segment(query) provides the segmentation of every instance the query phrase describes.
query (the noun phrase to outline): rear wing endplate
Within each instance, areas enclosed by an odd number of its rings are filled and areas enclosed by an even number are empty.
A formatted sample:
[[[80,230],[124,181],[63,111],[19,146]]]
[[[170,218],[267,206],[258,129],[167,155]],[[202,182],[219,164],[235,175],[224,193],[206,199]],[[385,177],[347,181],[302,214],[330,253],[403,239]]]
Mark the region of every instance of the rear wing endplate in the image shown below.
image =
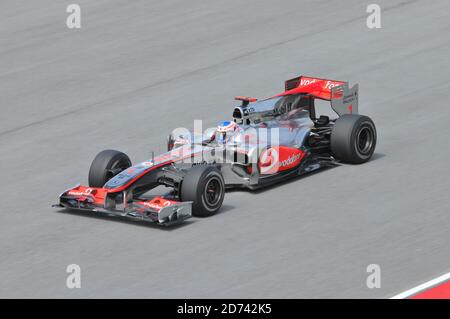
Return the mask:
[[[340,116],[347,114],[358,114],[358,84],[356,84],[351,88],[349,88],[349,85],[346,81],[344,84],[331,88],[331,106],[334,111]]]

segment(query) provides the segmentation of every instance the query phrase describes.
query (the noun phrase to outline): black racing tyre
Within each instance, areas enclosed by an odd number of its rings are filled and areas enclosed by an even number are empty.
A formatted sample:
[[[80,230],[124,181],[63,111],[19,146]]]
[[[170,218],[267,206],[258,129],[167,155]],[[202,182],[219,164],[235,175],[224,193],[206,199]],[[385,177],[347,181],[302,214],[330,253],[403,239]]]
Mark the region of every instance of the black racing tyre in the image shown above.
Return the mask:
[[[331,152],[334,157],[346,163],[359,164],[366,162],[372,157],[376,146],[377,135],[375,125],[369,117],[355,114],[345,114],[336,120],[331,133]]]
[[[219,210],[223,203],[225,191],[225,185],[223,177],[219,169],[213,166],[201,165],[196,165],[191,168],[185,176],[181,184],[180,197],[182,201],[192,201],[193,215],[199,217],[205,217],[213,215]]]
[[[127,168],[131,166],[131,162],[128,156],[121,152],[114,150],[104,150],[97,155],[93,161],[90,168],[89,173],[88,181],[90,187],[102,187],[111,178]]]

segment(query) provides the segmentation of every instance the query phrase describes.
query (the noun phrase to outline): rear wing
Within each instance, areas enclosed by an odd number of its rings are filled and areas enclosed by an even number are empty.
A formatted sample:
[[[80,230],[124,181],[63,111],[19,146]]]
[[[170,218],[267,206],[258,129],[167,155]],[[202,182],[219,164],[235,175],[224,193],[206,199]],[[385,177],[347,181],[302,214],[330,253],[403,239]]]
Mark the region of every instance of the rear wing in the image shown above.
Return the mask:
[[[325,79],[304,76],[300,76],[295,78],[285,81],[285,91],[277,96],[296,94],[307,94],[315,98],[330,101],[332,109],[340,116],[344,114],[358,114],[358,84],[356,84],[350,89],[348,82]]]

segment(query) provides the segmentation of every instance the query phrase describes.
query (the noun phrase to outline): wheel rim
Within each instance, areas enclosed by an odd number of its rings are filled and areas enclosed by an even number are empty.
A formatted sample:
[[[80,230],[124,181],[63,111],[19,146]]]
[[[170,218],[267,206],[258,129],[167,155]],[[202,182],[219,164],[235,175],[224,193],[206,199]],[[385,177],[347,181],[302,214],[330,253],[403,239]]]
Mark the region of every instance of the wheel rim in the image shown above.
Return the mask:
[[[364,127],[359,130],[357,137],[357,148],[359,153],[363,155],[367,155],[370,154],[373,144],[373,134],[372,130],[368,127]]]
[[[219,179],[215,177],[212,177],[207,183],[205,187],[204,194],[204,198],[205,202],[208,206],[213,207],[218,204],[221,198],[222,192],[222,185]]]

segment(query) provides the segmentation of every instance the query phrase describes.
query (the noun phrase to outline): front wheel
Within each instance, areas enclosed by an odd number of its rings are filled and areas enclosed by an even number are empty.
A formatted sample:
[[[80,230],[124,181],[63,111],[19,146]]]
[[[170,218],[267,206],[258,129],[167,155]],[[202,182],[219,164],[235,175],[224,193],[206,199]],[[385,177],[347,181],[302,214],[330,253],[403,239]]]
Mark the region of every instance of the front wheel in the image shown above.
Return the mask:
[[[114,150],[104,150],[97,155],[93,161],[90,168],[88,180],[90,187],[102,187],[111,178],[127,168],[131,167],[131,161],[127,155],[121,152]]]
[[[180,197],[182,201],[192,201],[193,215],[199,217],[206,217],[215,214],[221,207],[224,199],[225,189],[225,185],[223,177],[219,169],[213,166],[202,165],[198,165],[192,167],[185,176],[181,184]]]
[[[355,114],[346,114],[337,119],[332,129],[331,136],[331,151],[334,157],[346,163],[358,164],[366,162],[372,157],[376,146],[377,136],[375,125],[369,117]]]

